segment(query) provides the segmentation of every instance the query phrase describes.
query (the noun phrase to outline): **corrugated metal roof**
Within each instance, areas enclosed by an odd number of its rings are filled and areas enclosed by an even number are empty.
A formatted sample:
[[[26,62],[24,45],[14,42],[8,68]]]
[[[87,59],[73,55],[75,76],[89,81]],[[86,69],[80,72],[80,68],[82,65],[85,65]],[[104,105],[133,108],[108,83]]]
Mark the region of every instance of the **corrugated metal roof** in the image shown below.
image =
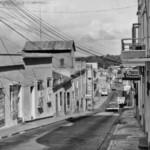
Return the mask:
[[[72,40],[69,41],[38,41],[28,42],[30,41],[26,42],[26,43],[23,49],[23,51],[30,51],[34,50],[32,51],[39,50],[72,50],[73,47],[75,51],[75,48],[74,41]]]

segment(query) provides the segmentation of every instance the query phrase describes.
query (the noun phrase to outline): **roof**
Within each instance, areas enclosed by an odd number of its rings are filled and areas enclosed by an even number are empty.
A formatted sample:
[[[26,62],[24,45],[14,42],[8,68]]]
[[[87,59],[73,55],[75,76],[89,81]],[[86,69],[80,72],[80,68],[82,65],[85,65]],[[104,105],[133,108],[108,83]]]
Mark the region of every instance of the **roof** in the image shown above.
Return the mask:
[[[71,85],[69,83],[71,82],[71,78],[70,78],[59,73],[55,71],[53,71],[53,79],[56,80],[60,80],[58,79],[62,80],[58,83],[56,82],[57,83],[53,83],[53,90],[56,91],[60,88],[63,87],[65,88],[67,83],[68,84]]]
[[[75,52],[76,51],[75,49],[75,45],[73,40],[69,40],[71,41],[36,41],[30,42],[32,41],[28,42],[30,41],[26,42],[26,43],[23,49],[23,51],[31,51],[44,50],[42,51],[47,50],[72,50],[73,47]]]
[[[56,80],[61,79],[62,82],[64,82],[69,80],[72,79],[68,77],[59,73],[55,71],[53,71],[52,75],[53,73],[53,79]]]
[[[79,77],[79,76],[84,74],[86,70],[87,69],[84,69],[77,71],[73,74],[71,75],[72,79]]]
[[[66,81],[70,80],[70,78],[55,71],[53,71],[53,78],[54,80],[61,79],[63,82]]]

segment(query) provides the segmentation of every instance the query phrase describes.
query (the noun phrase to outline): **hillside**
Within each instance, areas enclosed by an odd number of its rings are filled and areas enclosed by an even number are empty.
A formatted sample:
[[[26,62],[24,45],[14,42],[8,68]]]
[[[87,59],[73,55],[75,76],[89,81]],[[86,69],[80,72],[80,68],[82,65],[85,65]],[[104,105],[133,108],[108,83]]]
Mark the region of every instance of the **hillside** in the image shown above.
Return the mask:
[[[107,68],[110,66],[114,65],[118,65],[117,66],[121,64],[121,59],[120,55],[107,55],[103,56],[95,56],[81,57],[76,57],[76,60],[80,61],[78,60],[80,60],[88,62],[98,62],[98,66],[106,69]]]

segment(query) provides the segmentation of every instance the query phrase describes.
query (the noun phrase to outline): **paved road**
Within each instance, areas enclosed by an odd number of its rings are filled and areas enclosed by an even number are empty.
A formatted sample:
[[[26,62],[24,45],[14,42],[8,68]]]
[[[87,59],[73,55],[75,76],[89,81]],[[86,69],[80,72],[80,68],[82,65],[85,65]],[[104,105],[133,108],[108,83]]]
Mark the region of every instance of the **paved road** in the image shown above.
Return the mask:
[[[30,132],[4,140],[0,142],[0,150],[96,150],[100,147],[117,117],[115,114],[111,113],[102,112],[93,116],[89,116],[84,118],[76,119],[71,119],[58,124],[52,125]]]
[[[88,116],[77,118],[76,119],[72,118],[69,119],[58,123],[49,125],[45,127],[19,135],[14,136],[8,139],[3,139],[5,140],[0,141],[0,150],[96,150],[100,149],[102,150],[106,149],[106,148],[108,144],[108,140],[107,142],[110,133],[110,129],[111,129],[118,116],[119,115],[111,112],[105,112],[103,111],[105,107],[104,105],[96,114]]]
[[[60,128],[37,139],[37,142],[44,145],[48,147],[47,150],[55,149],[56,150],[98,150],[108,133],[114,122],[116,118],[117,117],[112,114],[108,113],[99,113],[99,114],[89,117],[85,118],[81,120],[69,121],[71,122],[67,125]]]

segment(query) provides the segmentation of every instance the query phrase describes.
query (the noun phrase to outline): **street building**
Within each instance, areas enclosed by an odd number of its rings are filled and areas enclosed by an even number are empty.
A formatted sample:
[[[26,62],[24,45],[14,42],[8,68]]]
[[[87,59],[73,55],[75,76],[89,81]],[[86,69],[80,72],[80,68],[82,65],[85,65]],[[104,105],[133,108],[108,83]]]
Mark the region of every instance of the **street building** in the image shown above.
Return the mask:
[[[122,39],[122,51],[121,58],[122,56],[123,65],[127,67],[132,67],[132,71],[126,72],[124,75],[124,79],[133,81],[133,86],[132,90],[134,94],[135,106],[136,110],[135,111],[135,115],[138,119],[142,126],[143,132],[144,130],[145,136],[142,138],[145,138],[148,143],[148,147],[150,150],[150,116],[149,118],[150,110],[150,100],[149,102],[150,96],[149,92],[150,86],[150,58],[149,60],[150,52],[150,45],[149,34],[150,28],[149,24],[150,10],[150,1],[148,0],[142,1],[144,0],[138,0],[138,6],[137,10],[138,22],[133,24],[132,29],[132,37],[127,39]],[[137,71],[138,68],[138,73]]]
[[[44,52],[46,52],[52,55],[53,59],[52,64],[53,69],[61,74],[63,74],[67,76],[71,76],[71,74],[73,74],[75,70],[75,58],[74,54],[76,50],[75,47],[74,41],[37,41],[35,42],[27,42],[25,47],[25,51],[27,49],[29,51],[38,51],[40,46],[40,49]],[[35,46],[36,45],[38,46]]]
[[[53,71],[53,90],[52,97],[51,97],[54,103],[53,112],[54,110],[54,115],[59,116],[66,115],[70,113],[71,113],[72,106],[70,105],[72,105],[71,92],[72,88],[71,83],[71,78],[68,77],[58,73],[55,71]]]
[[[1,56],[0,59],[1,63],[0,68],[0,127],[7,127],[11,126],[16,125],[22,120],[22,108],[23,96],[24,86],[26,86],[26,85],[22,77],[22,76],[26,74],[23,73],[25,68],[22,60],[21,56],[15,56],[11,57],[18,63],[14,64],[10,58],[10,56],[4,56],[6,57]]]
[[[27,42],[24,47],[22,53],[23,59],[25,66],[25,70],[24,72],[32,79],[26,79],[25,77],[26,82],[31,83],[24,87],[23,97],[24,99],[22,105],[23,105],[22,109],[23,113],[23,121],[35,120],[36,119],[52,116],[54,112],[53,111],[53,103],[51,99],[52,89],[53,85],[52,84],[52,55],[50,54],[46,51],[41,50],[42,48],[41,49],[32,49],[32,47],[29,47],[28,42]],[[37,46],[38,48],[41,46],[39,45],[35,45],[35,47]]]
[[[73,112],[78,112],[85,111],[86,109],[86,97],[85,99],[86,93],[87,84],[86,81],[86,69],[81,69],[83,70],[78,71],[70,77],[72,77],[72,96],[73,108]]]

